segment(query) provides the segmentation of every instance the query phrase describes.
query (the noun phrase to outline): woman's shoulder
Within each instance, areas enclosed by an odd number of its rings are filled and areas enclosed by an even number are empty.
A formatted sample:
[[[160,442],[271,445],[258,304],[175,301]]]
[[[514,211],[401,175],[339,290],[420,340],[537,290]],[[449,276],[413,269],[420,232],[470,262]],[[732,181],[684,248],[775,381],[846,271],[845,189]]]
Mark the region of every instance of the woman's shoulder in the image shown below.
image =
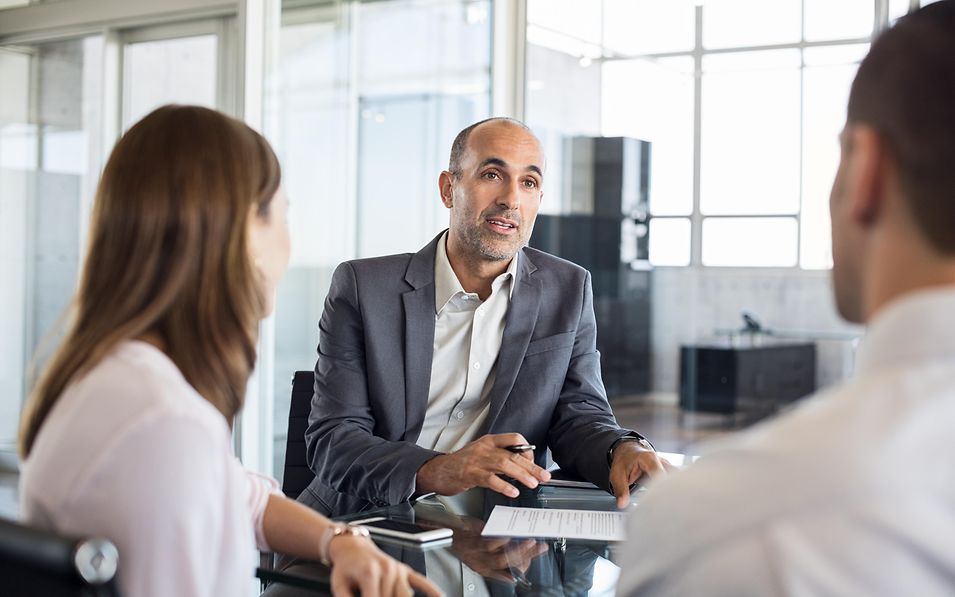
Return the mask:
[[[209,447],[218,446],[212,450],[228,456],[230,448],[230,430],[224,417],[191,387],[168,357],[156,348],[142,342],[131,341],[123,343],[81,378],[69,384],[41,428],[24,468],[23,482],[25,486],[65,497],[107,468],[114,468],[129,455],[137,454],[136,459],[143,459],[142,450],[156,449],[162,451],[164,446],[148,446],[143,444],[183,442],[192,445],[197,452],[208,452]]]
[[[68,388],[64,396],[73,392],[82,396],[81,402],[85,410],[103,417],[104,411],[116,409],[127,414],[130,418],[171,416],[178,417],[192,417],[213,427],[227,430],[228,426],[223,416],[191,386],[170,358],[156,347],[145,342],[135,340],[123,342],[86,375]]]

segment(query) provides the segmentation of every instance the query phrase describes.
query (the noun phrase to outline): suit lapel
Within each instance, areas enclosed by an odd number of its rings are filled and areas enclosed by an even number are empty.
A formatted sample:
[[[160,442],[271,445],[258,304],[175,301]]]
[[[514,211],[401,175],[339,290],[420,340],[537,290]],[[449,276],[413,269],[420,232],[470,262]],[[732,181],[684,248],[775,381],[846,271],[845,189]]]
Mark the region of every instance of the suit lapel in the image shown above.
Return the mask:
[[[496,378],[490,394],[490,406],[488,416],[483,427],[482,434],[490,433],[497,418],[500,413],[515,382],[537,320],[541,298],[541,289],[539,281],[531,275],[537,268],[527,257],[523,250],[516,255],[519,260],[517,274],[503,334],[501,347],[496,367]]]
[[[435,304],[434,265],[437,243],[443,236],[444,232],[412,257],[404,278],[413,289],[402,294],[405,320],[404,325],[405,415],[405,441],[416,441],[423,425],[429,395],[435,327]]]

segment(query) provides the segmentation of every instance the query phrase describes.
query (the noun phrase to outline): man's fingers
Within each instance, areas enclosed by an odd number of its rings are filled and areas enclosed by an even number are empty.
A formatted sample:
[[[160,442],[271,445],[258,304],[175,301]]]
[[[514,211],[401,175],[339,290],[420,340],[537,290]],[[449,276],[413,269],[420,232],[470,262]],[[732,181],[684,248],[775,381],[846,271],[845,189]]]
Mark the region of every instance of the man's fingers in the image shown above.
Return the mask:
[[[618,465],[611,468],[610,481],[614,494],[617,499],[617,508],[624,508],[629,505],[630,498],[628,477],[629,476],[623,466]]]
[[[498,462],[497,468],[500,473],[508,476],[520,482],[530,489],[536,488],[541,481],[528,469],[527,461],[516,454],[511,454]],[[537,466],[530,463],[530,466]]]
[[[623,463],[615,463],[611,468],[609,478],[610,483],[615,495],[619,496],[622,488],[630,489],[628,481],[629,471],[626,467],[622,466]]]
[[[497,474],[488,472],[483,475],[479,481],[478,485],[492,490],[508,497],[515,498],[519,497],[520,493],[518,489],[509,483],[500,478]]]
[[[490,438],[494,446],[500,448],[506,448],[510,446],[523,445],[527,445],[528,442],[524,436],[518,433],[506,433],[504,434],[500,434],[485,436]]]
[[[642,458],[638,457],[638,462],[641,469],[652,477],[654,477],[660,474],[665,474],[666,470],[662,464],[658,456],[654,453],[647,452],[640,455]]]
[[[535,541],[531,540],[514,546],[508,553],[508,559],[510,564],[523,570],[535,558],[549,550],[548,545],[543,542]]]
[[[525,470],[539,482],[545,482],[550,480],[550,473],[545,469],[535,464],[531,455],[525,452],[521,454],[515,454],[509,453],[509,459],[516,464]]]
[[[490,552],[498,551],[507,546],[513,541],[508,538],[501,538],[499,539],[487,539],[483,541],[487,551]]]
[[[512,574],[509,571],[488,570],[484,571],[481,571],[481,575],[487,578],[500,581],[509,584],[513,584],[516,580]]]
[[[519,461],[519,463],[527,469],[540,482],[548,482],[551,478],[550,472],[534,463],[532,456],[529,461]]]

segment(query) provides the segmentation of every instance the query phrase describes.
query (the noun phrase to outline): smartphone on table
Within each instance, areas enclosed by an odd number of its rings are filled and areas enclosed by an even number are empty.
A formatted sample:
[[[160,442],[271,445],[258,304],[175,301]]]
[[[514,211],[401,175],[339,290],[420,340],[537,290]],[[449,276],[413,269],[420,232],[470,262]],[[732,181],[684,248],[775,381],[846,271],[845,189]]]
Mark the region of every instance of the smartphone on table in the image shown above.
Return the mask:
[[[374,517],[349,522],[349,524],[366,528],[371,534],[420,543],[424,543],[451,539],[454,533],[448,528],[429,528],[408,522],[390,519],[383,517]]]

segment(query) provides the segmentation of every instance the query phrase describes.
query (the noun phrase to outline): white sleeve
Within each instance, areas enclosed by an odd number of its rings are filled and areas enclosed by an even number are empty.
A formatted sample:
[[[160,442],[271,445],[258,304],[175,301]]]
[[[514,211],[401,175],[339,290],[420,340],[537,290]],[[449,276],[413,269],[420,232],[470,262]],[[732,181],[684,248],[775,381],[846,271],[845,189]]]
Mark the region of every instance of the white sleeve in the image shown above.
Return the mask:
[[[246,496],[246,501],[251,517],[252,526],[254,530],[256,546],[260,551],[272,551],[266,540],[263,524],[265,511],[267,507],[269,498],[272,494],[282,495],[277,481],[270,477],[242,468],[247,491]],[[241,467],[237,460],[236,464]]]
[[[815,594],[799,592],[791,593],[780,592],[780,583],[776,562],[759,536],[748,535],[742,538],[703,551],[680,562],[672,562],[668,565],[651,570],[644,569],[641,574],[630,573],[627,564],[623,564],[623,573],[617,592],[618,597],[692,597],[703,595],[710,597],[772,597],[778,595],[810,595]]]
[[[175,595],[181,597],[214,597],[233,587],[239,592],[252,576],[254,563],[247,515],[242,502],[229,495],[230,485],[235,485],[229,470],[231,459],[226,426],[211,429],[209,423],[186,415],[165,413],[147,418],[128,429],[94,467],[94,472],[80,499],[75,500],[73,516],[97,521],[93,525],[117,545],[119,552],[118,579],[124,593],[144,597]],[[247,552],[247,562],[237,556]]]

